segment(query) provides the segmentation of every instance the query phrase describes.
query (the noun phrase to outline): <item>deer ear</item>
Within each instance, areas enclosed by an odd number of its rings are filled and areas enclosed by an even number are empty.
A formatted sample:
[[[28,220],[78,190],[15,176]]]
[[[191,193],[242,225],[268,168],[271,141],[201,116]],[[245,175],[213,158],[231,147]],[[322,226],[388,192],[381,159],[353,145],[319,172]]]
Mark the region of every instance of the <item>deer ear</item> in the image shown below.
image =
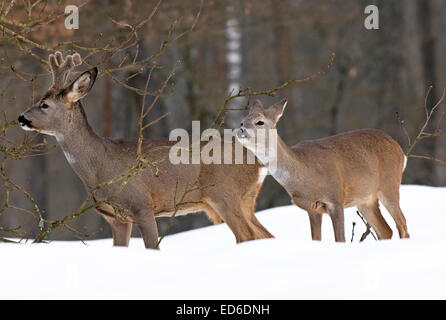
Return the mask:
[[[260,100],[255,100],[253,104],[249,107],[249,113],[263,113],[264,111],[263,105],[262,104]]]
[[[95,66],[95,68],[89,70],[81,74],[77,79],[73,81],[71,85],[67,87],[65,95],[68,101],[75,102],[82,98],[89,92],[93,85],[97,76],[98,70]]]
[[[281,117],[287,104],[287,97],[279,102],[271,106],[265,111],[265,115],[275,123],[277,123]]]

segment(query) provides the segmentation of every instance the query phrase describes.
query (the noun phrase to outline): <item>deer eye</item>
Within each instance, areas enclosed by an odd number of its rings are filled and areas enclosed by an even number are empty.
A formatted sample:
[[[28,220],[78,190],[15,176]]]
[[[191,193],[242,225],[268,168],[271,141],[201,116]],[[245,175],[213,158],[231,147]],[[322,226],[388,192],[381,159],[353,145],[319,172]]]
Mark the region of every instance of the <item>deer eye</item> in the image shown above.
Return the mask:
[[[257,127],[258,126],[260,126],[264,125],[264,122],[263,121],[260,121],[256,122]]]
[[[41,107],[39,108],[46,109],[49,107],[47,104],[43,104],[39,106]]]

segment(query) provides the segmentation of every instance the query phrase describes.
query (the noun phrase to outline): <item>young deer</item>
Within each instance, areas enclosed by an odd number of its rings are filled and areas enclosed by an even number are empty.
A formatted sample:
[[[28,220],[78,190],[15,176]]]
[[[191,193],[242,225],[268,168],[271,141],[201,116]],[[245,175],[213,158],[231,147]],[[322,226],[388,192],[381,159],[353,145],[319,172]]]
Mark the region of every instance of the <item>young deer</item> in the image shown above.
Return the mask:
[[[111,226],[114,246],[128,246],[133,222],[138,226],[146,248],[156,248],[158,240],[156,217],[171,216],[181,196],[192,186],[196,186],[194,190],[186,194],[177,212],[177,215],[200,211],[205,211],[214,222],[222,218],[234,233],[237,242],[273,237],[259,222],[254,215],[255,201],[263,181],[259,164],[226,165],[180,164],[174,165],[167,159],[159,164],[157,172],[149,168],[132,177],[122,190],[114,197],[113,206],[103,203],[96,209],[107,221]],[[99,184],[117,177],[136,162],[137,140],[113,140],[97,136],[88,123],[83,107],[80,100],[89,92],[95,81],[98,70],[94,68],[83,73],[69,85],[65,83],[71,69],[82,63],[79,54],[69,55],[65,60],[60,52],[48,57],[53,76],[53,83],[45,95],[33,106],[24,112],[18,119],[23,129],[36,131],[45,134],[55,136],[69,163],[84,183],[89,192]],[[165,158],[169,151],[169,147],[175,143],[165,140],[150,140],[144,139],[143,151],[154,148],[147,160],[154,161]],[[118,187],[119,183],[98,190],[94,195],[95,201],[101,201],[114,194]],[[126,216],[115,212],[116,208],[126,212]],[[155,148],[160,146],[168,148]]]
[[[409,238],[404,216],[399,205],[399,189],[405,164],[406,158],[398,143],[382,131],[371,129],[355,130],[316,140],[303,141],[291,147],[287,146],[278,135],[275,129],[287,103],[286,99],[265,109],[258,100],[251,107],[248,114],[241,122],[241,126],[237,133],[237,139],[247,148],[256,154],[257,158],[267,167],[270,173],[287,191],[291,197],[293,203],[308,212],[313,240],[321,240],[321,221],[323,213],[328,213],[332,221],[336,241],[345,241],[344,226],[344,208],[356,206],[376,232],[379,239],[388,239],[392,237],[392,231],[381,214],[378,204],[379,199],[389,212],[394,220],[401,238]],[[257,141],[262,129],[267,131],[266,143],[277,146],[275,152],[267,152],[263,144]]]

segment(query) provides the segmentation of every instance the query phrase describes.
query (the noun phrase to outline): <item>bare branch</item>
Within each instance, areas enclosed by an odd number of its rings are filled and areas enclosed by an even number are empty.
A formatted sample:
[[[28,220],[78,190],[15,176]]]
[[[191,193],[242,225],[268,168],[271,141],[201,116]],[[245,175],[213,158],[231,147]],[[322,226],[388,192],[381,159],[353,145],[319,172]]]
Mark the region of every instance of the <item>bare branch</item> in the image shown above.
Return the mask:
[[[250,88],[240,89],[235,95],[232,90],[231,93],[225,99],[222,106],[219,110],[215,119],[210,126],[211,128],[215,128],[217,123],[220,118],[222,118],[219,125],[216,127],[221,127],[224,123],[224,119],[225,117],[224,112],[232,110],[227,108],[228,103],[232,100],[238,98],[242,97],[246,97],[249,106],[249,99],[253,96],[257,96],[264,95],[273,97],[279,91],[292,84],[297,83],[302,83],[314,80],[327,72],[334,63],[335,53],[332,53],[330,58],[328,62],[322,69],[315,73],[311,75],[301,79],[295,78],[291,79],[272,89],[266,90],[256,91],[252,91]]]
[[[363,234],[360,239],[360,242],[364,241],[370,233],[372,235],[375,240],[377,240],[376,236],[373,234],[372,229],[370,225],[359,212],[360,211],[356,211],[357,214],[361,219],[365,225],[366,226],[366,230]]]
[[[405,122],[400,117],[399,112],[396,113],[396,117],[402,131],[407,140],[407,145],[406,158],[416,158],[429,160],[444,163],[444,161],[433,156],[427,155],[418,155],[413,153],[415,147],[421,140],[433,138],[442,135],[440,127],[440,123],[444,116],[444,112],[440,113],[438,120],[433,132],[427,132],[427,128],[433,117],[435,113],[444,99],[446,94],[446,88],[443,89],[441,97],[430,110],[427,105],[428,100],[432,87],[433,86],[429,86],[426,91],[423,108],[425,112],[425,119],[418,133],[414,139],[411,139],[410,135],[405,127]]]

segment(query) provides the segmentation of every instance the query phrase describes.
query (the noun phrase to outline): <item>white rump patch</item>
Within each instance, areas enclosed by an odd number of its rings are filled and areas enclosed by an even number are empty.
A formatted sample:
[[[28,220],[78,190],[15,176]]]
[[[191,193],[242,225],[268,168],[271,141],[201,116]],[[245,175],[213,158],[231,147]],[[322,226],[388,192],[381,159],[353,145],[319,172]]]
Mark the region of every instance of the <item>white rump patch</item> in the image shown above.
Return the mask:
[[[404,156],[404,161],[403,172],[405,170],[407,163],[407,156]]]

